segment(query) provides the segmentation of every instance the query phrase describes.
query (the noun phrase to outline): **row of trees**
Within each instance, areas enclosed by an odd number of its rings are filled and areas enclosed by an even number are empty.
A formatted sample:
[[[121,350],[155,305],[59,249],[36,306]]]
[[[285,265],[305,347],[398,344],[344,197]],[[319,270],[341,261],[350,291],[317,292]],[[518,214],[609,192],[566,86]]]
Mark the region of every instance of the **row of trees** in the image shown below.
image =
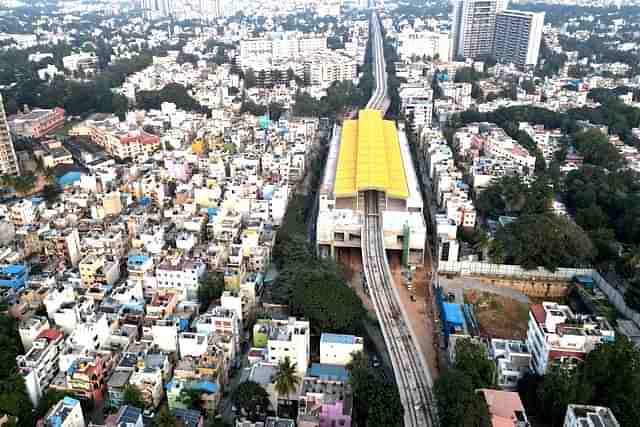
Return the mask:
[[[298,116],[325,117],[337,117],[345,113],[348,109],[365,105],[369,98],[371,93],[369,88],[365,88],[362,78],[359,87],[349,81],[341,82],[337,81],[332,83],[327,90],[327,95],[319,100],[304,92],[297,92],[295,99],[295,103],[293,109],[293,114]]]
[[[287,211],[283,224],[279,230],[274,255],[278,262],[280,270],[279,289],[275,289],[275,296],[279,302],[288,304],[291,314],[307,318],[316,332],[361,333],[365,311],[358,296],[346,283],[341,267],[332,260],[318,258],[306,238],[307,229],[305,222],[308,207],[303,196],[295,196]]]

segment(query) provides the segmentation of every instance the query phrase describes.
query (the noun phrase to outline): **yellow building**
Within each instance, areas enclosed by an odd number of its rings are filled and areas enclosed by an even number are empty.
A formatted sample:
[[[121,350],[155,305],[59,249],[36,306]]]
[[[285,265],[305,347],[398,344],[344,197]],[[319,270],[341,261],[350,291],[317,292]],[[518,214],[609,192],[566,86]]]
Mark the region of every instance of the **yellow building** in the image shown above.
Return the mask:
[[[334,193],[337,208],[357,209],[359,204],[358,199],[358,193],[369,190],[376,190],[386,193],[387,203],[391,203],[404,206],[404,202],[409,196],[403,161],[398,140],[395,122],[383,120],[381,112],[377,110],[361,110],[357,120],[346,120],[343,125],[334,185]]]

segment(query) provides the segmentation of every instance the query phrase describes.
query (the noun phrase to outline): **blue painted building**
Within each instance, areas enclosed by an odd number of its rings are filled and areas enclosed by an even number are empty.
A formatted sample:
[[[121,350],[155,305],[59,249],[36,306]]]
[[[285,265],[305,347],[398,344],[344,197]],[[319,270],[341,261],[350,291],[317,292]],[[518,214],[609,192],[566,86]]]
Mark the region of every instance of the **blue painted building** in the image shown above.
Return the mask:
[[[14,289],[21,289],[29,279],[29,271],[26,265],[22,264],[12,264],[8,265],[4,265],[0,266],[0,286],[5,287],[10,287]]]

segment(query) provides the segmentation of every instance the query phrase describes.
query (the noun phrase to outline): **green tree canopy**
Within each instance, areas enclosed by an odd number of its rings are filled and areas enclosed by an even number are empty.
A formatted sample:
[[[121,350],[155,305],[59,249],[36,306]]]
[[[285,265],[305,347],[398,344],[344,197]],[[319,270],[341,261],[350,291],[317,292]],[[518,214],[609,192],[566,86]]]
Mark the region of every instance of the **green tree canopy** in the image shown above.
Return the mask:
[[[496,234],[496,240],[502,245],[508,263],[518,264],[527,269],[533,269],[541,266],[553,271],[560,267],[577,267],[589,265],[595,256],[595,248],[586,233],[572,221],[564,217],[552,214],[535,214],[531,215],[524,215],[514,222],[498,230]]]
[[[201,311],[206,311],[213,301],[220,299],[221,296],[224,290],[224,277],[222,273],[214,272],[207,272],[200,282],[198,290],[198,300],[201,305]]]
[[[384,381],[366,362],[366,357],[356,356],[355,363],[349,364],[350,376],[350,381],[354,395],[354,420],[360,425],[371,427],[386,427],[401,426],[402,424],[404,410],[395,384]]]
[[[495,382],[495,364],[488,356],[486,349],[483,344],[478,343],[469,339],[456,340],[455,351],[455,357],[454,368],[467,376],[471,381],[474,389],[492,387]]]
[[[142,409],[146,408],[146,404],[140,391],[136,386],[130,385],[125,386],[123,396],[123,403],[129,405]]]
[[[542,383],[538,389],[538,393],[542,408],[547,418],[551,421],[553,425],[562,425],[568,404],[575,404],[588,403],[592,393],[592,389],[583,379],[579,370],[573,370],[561,365],[557,366],[552,366],[546,374]]]
[[[297,372],[297,364],[292,362],[288,356],[277,364],[276,371],[271,381],[274,382],[275,389],[280,397],[287,397],[292,393],[296,391],[297,387],[301,383],[301,378]]]
[[[155,424],[159,427],[178,427],[178,422],[175,416],[171,413],[167,407],[163,407],[157,416],[155,420]]]
[[[244,381],[232,392],[231,399],[235,406],[240,409],[245,416],[253,422],[257,422],[268,409],[269,405],[269,398],[268,394],[261,385],[253,381]]]
[[[490,427],[491,423],[488,409],[483,397],[475,392],[471,378],[460,371],[455,369],[450,369],[440,375],[434,384],[434,393],[437,403],[439,421],[441,426],[456,427]]]
[[[593,387],[593,402],[611,409],[622,427],[630,427],[638,425],[640,417],[640,361],[640,351],[625,336],[617,336],[614,342],[600,345],[587,355],[584,365],[584,377],[587,383]]]

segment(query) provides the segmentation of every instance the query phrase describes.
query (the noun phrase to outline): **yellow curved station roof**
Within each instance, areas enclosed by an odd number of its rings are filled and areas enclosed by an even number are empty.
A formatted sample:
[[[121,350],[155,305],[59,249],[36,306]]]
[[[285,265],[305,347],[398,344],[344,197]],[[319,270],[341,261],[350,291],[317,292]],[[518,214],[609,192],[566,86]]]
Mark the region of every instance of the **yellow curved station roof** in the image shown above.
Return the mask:
[[[335,197],[343,197],[356,196],[359,191],[373,190],[384,191],[388,196],[396,198],[407,199],[409,195],[403,162],[394,122],[383,120],[381,112],[377,110],[368,109],[360,111],[358,120],[346,120],[343,125],[334,188]]]

